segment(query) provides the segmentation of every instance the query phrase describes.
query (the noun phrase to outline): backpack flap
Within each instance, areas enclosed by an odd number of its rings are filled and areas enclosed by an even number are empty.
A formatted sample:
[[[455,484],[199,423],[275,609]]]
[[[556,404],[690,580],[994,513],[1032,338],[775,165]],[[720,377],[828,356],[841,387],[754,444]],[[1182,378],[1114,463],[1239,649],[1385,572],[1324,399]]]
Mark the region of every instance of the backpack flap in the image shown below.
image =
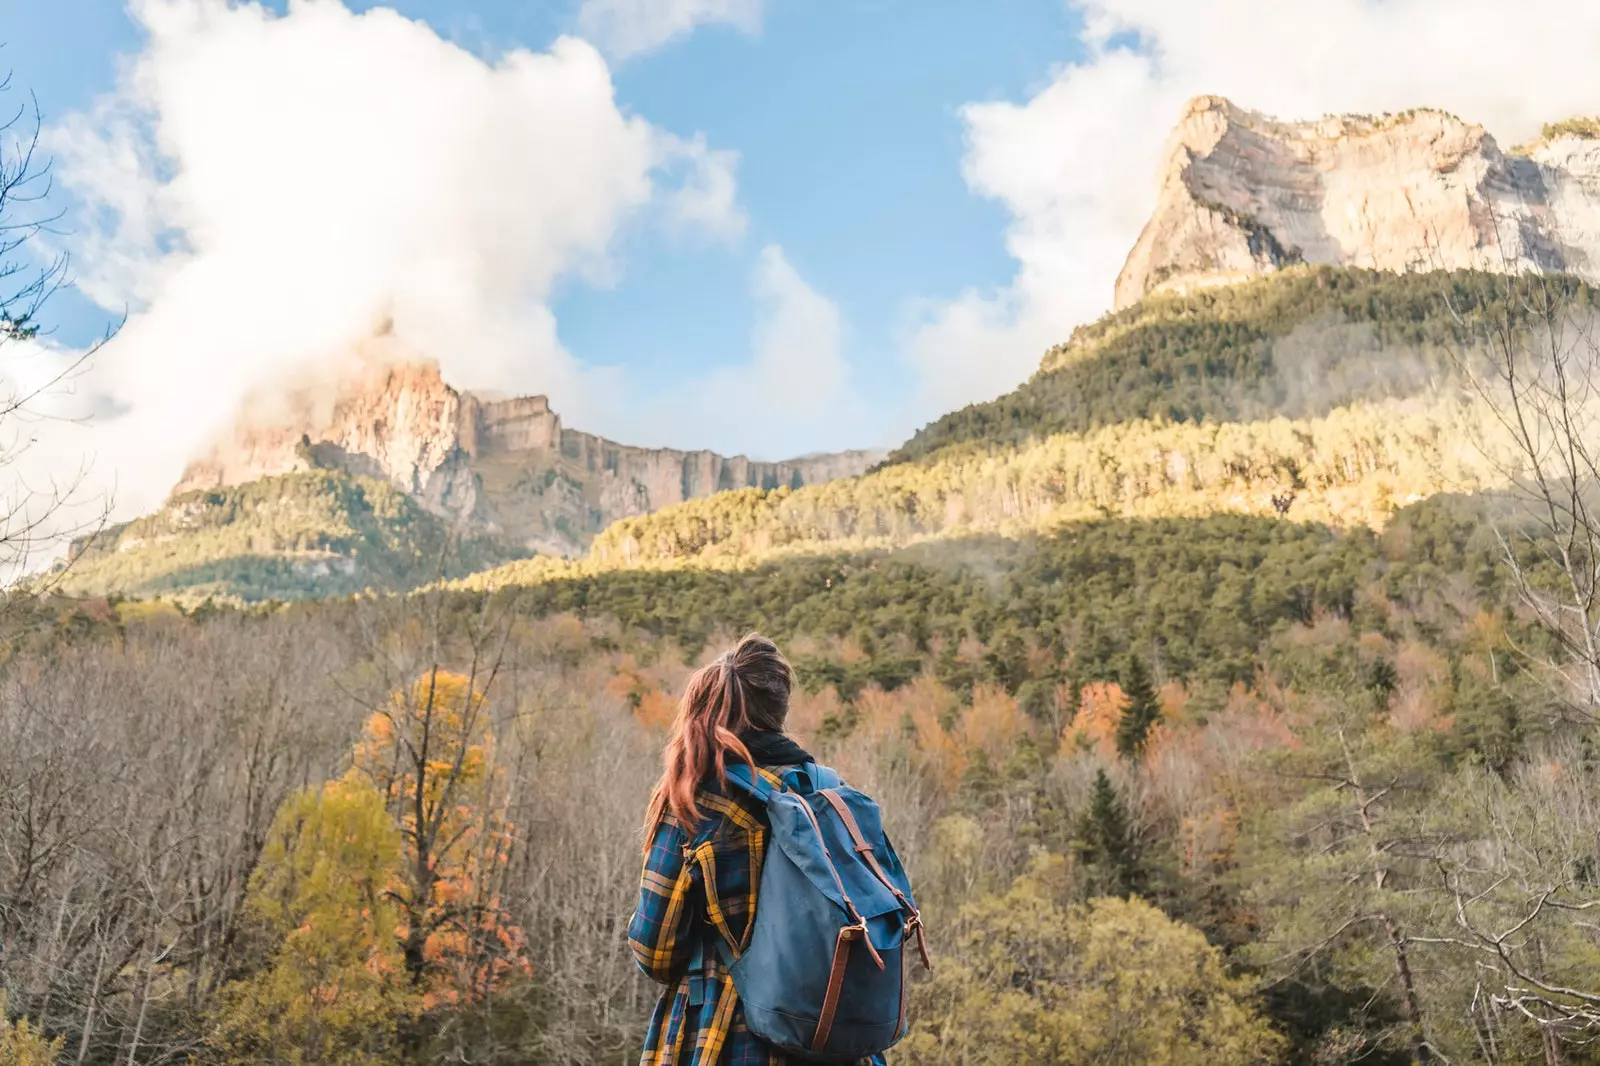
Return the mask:
[[[873,946],[880,949],[898,946],[898,938],[882,939],[874,926],[885,924],[898,930],[898,922],[874,923],[870,919],[901,914],[901,904],[891,891],[872,875],[860,861],[838,861],[853,856],[855,849],[848,832],[819,792],[806,795],[788,793],[773,795],[767,809],[772,822],[772,840],[816,889],[843,910],[867,921]]]

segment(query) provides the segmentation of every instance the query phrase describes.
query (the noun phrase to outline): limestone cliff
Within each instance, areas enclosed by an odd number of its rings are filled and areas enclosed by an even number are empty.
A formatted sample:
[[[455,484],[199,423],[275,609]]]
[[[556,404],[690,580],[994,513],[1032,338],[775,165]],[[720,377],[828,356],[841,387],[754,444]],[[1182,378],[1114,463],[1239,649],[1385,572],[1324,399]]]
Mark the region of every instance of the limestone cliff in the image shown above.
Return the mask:
[[[580,551],[594,534],[614,521],[729,488],[799,486],[860,473],[880,456],[862,451],[808,456],[776,463],[699,451],[634,447],[565,427],[544,396],[493,399],[454,389],[443,380],[436,365],[428,360],[366,363],[333,388],[324,384],[291,390],[249,407],[230,436],[189,466],[173,491],[174,495],[311,469],[336,469],[389,482],[433,513],[455,519],[466,531],[497,534],[536,550],[568,554]]]
[[[1439,111],[1419,110],[1388,117],[1342,116],[1307,122],[1281,122],[1211,95],[1192,100],[1168,143],[1157,205],[1116,281],[1115,304],[1120,310],[1151,292],[1242,280],[1301,262],[1393,270],[1470,269],[1506,272],[1561,270],[1600,280],[1600,142],[1572,128],[1526,149],[1504,152],[1483,128]]]

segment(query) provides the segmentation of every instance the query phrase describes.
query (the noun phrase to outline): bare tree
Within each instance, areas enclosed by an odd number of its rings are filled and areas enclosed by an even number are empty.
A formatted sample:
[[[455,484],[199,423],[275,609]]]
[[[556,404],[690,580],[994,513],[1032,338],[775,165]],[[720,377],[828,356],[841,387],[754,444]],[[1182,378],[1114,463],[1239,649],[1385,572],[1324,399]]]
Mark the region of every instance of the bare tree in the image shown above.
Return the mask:
[[[46,304],[69,280],[69,260],[64,252],[41,252],[41,240],[63,216],[51,206],[53,179],[50,163],[40,153],[42,118],[36,99],[30,94],[25,102],[0,117],[0,472],[10,473],[11,481],[0,493],[0,573],[13,578],[37,564],[41,556],[55,553],[65,541],[91,533],[105,523],[110,501],[81,499],[89,470],[85,464],[64,475],[45,475],[41,482],[23,474],[22,459],[33,448],[35,428],[41,420],[60,417],[43,411],[45,397],[69,388],[114,330],[84,350],[70,355],[45,351],[38,344],[44,332],[40,318]],[[0,99],[12,91],[10,74],[0,79]],[[34,588],[49,587],[53,582],[39,581]]]
[[[1541,669],[1562,703],[1588,721],[1600,714],[1600,347],[1595,334],[1596,312],[1587,290],[1571,278],[1524,275],[1500,278],[1451,307],[1461,332],[1457,362],[1463,381],[1488,417],[1480,445],[1502,475],[1506,488],[1496,496],[1505,506],[1495,523],[1505,565],[1517,597],[1553,641],[1557,654],[1521,649]]]
[[[1451,307],[1460,333],[1457,363],[1466,388],[1486,417],[1480,447],[1495,461],[1505,486],[1495,497],[1494,529],[1510,588],[1542,639],[1517,641],[1516,651],[1550,691],[1552,706],[1583,735],[1600,719],[1600,342],[1593,292],[1565,276],[1509,275],[1486,284]],[[1553,944],[1597,944],[1592,913],[1600,908],[1593,772],[1578,752],[1548,756],[1544,767],[1523,767],[1515,789],[1501,788],[1486,774],[1470,807],[1491,814],[1491,833],[1446,847],[1437,858],[1440,885],[1449,901],[1453,929],[1431,941],[1466,949],[1482,975],[1479,1000],[1537,1024],[1547,1064],[1560,1063],[1563,1042],[1592,1040],[1600,1030],[1600,987],[1551,956]]]

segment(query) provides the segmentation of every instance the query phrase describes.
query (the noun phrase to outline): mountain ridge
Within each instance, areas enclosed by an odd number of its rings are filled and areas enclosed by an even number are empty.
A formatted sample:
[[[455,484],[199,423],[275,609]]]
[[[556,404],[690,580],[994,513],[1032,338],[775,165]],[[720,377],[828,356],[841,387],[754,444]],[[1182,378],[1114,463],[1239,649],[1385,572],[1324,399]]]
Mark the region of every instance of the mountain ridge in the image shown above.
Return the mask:
[[[331,469],[388,482],[433,514],[456,522],[465,532],[503,537],[534,551],[568,555],[580,552],[594,534],[614,521],[729,488],[799,486],[863,471],[877,456],[871,452],[818,453],[775,462],[723,456],[713,451],[636,447],[567,427],[543,395],[491,399],[449,385],[432,359],[368,359],[332,386],[320,383],[284,389],[264,403],[266,413],[247,408],[230,433],[187,466],[170,498],[313,469]]]

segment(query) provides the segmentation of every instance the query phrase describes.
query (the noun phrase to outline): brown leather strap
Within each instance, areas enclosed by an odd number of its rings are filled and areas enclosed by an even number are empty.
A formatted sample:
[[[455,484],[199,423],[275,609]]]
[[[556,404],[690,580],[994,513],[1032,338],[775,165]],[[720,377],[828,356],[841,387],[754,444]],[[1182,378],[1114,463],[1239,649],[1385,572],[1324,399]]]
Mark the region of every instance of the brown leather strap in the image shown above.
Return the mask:
[[[909,982],[904,971],[904,962],[902,957],[901,966],[901,991],[899,1015],[896,1032],[896,1040],[905,1037],[908,1012],[908,1000]]]
[[[820,792],[839,816],[851,838],[855,849],[862,857],[878,880],[894,895],[908,916],[905,926],[906,933],[915,932],[921,960],[926,970],[932,971],[931,961],[919,912],[911,902],[890,880],[874,855],[871,845],[866,841],[853,814],[836,790],[828,789]]]
[[[808,803],[801,803],[801,808],[811,822],[817,834],[823,857],[835,882],[848,916],[852,919],[853,925],[846,928],[858,928],[868,952],[880,971],[886,968],[880,954],[871,942],[864,919],[851,900],[828,850],[826,838],[814,813]]]
[[[811,1046],[811,1051],[820,1053],[824,1051],[832,1028],[848,963],[851,940],[861,929],[855,926],[848,926],[840,929],[836,941],[835,952],[821,1012]]]

